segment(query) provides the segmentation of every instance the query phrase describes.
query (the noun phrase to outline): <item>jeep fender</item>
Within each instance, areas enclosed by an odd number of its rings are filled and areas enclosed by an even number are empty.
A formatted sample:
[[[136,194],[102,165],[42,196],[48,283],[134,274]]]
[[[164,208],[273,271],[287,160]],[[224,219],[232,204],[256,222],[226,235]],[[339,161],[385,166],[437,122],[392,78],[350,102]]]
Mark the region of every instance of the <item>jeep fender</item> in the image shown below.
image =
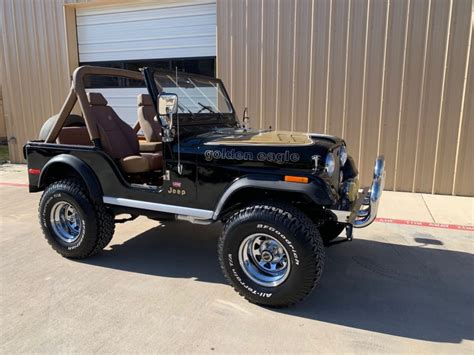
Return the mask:
[[[227,201],[237,192],[246,188],[255,188],[265,190],[299,193],[305,195],[316,204],[322,206],[332,205],[336,202],[336,198],[325,183],[322,180],[318,179],[308,184],[287,182],[280,180],[264,180],[253,177],[244,177],[231,184],[222,195],[218,202],[213,215],[214,220],[218,219]]]
[[[90,198],[95,202],[102,202],[102,192],[100,184],[96,176],[90,167],[82,160],[74,156],[67,154],[61,154],[49,160],[41,170],[38,183],[38,187],[41,188],[46,182],[51,173],[57,168],[63,166],[67,166],[76,172],[82,179],[89,193]]]

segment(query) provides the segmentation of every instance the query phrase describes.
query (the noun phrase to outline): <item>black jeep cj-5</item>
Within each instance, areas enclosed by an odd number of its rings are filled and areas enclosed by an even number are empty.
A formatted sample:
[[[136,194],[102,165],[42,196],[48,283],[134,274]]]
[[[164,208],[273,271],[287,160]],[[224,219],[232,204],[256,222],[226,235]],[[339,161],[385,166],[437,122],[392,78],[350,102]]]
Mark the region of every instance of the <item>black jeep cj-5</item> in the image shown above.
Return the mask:
[[[277,307],[292,305],[307,296],[320,280],[325,258],[324,244],[335,238],[345,229],[347,238],[352,239],[352,227],[365,227],[374,221],[384,184],[384,161],[382,157],[376,159],[372,186],[360,189],[357,169],[342,139],[327,135],[250,129],[238,122],[233,106],[221,81],[213,78],[143,68],[140,72],[85,66],[75,70],[69,94],[58,115],[51,117],[43,126],[39,139],[27,143],[23,150],[28,162],[29,186],[31,192],[44,190],[39,207],[39,218],[46,239],[57,252],[68,258],[85,258],[100,252],[112,240],[116,215],[129,214],[131,219],[141,215],[158,220],[183,220],[198,224],[223,223],[223,231],[218,243],[218,256],[223,273],[231,285],[252,303]],[[121,80],[140,80],[145,83],[150,95],[138,95],[138,120],[134,128],[125,123],[110,106],[102,94],[85,88],[85,79],[91,76],[117,77]],[[83,116],[70,114],[78,100]]]

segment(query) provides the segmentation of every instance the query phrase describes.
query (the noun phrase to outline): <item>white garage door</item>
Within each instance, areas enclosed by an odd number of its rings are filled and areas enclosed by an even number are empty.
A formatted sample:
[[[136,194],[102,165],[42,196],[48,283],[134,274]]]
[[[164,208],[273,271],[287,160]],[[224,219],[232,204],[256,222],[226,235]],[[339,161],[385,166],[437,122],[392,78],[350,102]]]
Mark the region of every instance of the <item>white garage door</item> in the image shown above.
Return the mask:
[[[77,8],[76,15],[79,62],[83,63],[140,60],[216,57],[216,6],[215,1],[176,1],[164,0],[157,4],[108,6],[88,8]],[[131,89],[109,89],[103,90],[92,89],[89,91],[101,91],[122,119],[131,124],[135,123],[137,110],[136,101],[137,93],[146,91],[135,88]]]
[[[79,58],[81,62],[174,58],[216,56],[216,2],[195,2],[190,3],[178,2],[166,5],[161,4],[142,6],[134,5],[111,7],[77,9],[76,15]]]

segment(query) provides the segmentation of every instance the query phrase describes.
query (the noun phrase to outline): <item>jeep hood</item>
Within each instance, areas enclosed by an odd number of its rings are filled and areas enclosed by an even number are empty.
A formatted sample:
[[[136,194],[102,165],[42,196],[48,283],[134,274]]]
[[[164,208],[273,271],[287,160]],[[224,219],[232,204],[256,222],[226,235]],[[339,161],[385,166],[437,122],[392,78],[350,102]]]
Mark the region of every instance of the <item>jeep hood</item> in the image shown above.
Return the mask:
[[[269,168],[303,169],[310,173],[315,167],[315,160],[322,169],[328,152],[343,144],[343,140],[337,137],[308,133],[262,130],[246,130],[238,128],[216,128],[181,140],[181,152],[185,154],[195,154],[199,164],[221,164],[225,166],[233,166],[259,168]],[[273,170],[265,170],[270,173]]]
[[[343,142],[341,139],[333,136],[308,133],[285,131],[255,130],[249,130],[227,128],[223,129],[218,129],[198,136],[203,140],[199,143],[206,146],[215,146],[213,145],[228,146],[281,147],[300,147],[317,145],[328,149],[336,144]]]

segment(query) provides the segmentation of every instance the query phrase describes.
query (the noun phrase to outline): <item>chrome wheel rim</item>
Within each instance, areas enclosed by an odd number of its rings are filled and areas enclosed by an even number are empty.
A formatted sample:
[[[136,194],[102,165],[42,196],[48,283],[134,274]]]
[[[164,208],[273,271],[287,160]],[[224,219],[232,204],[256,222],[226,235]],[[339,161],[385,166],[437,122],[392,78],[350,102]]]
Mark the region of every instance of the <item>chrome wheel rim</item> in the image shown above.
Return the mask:
[[[59,202],[55,203],[51,210],[50,217],[51,225],[55,233],[60,240],[64,242],[69,244],[73,243],[78,239],[81,232],[83,223],[81,218],[78,212],[75,207],[71,204],[64,201]]]
[[[287,278],[289,274],[291,265],[289,255],[285,247],[276,239],[268,234],[256,233],[245,238],[242,242],[239,249],[239,262],[246,275],[254,282],[265,287],[275,287],[283,283]]]

